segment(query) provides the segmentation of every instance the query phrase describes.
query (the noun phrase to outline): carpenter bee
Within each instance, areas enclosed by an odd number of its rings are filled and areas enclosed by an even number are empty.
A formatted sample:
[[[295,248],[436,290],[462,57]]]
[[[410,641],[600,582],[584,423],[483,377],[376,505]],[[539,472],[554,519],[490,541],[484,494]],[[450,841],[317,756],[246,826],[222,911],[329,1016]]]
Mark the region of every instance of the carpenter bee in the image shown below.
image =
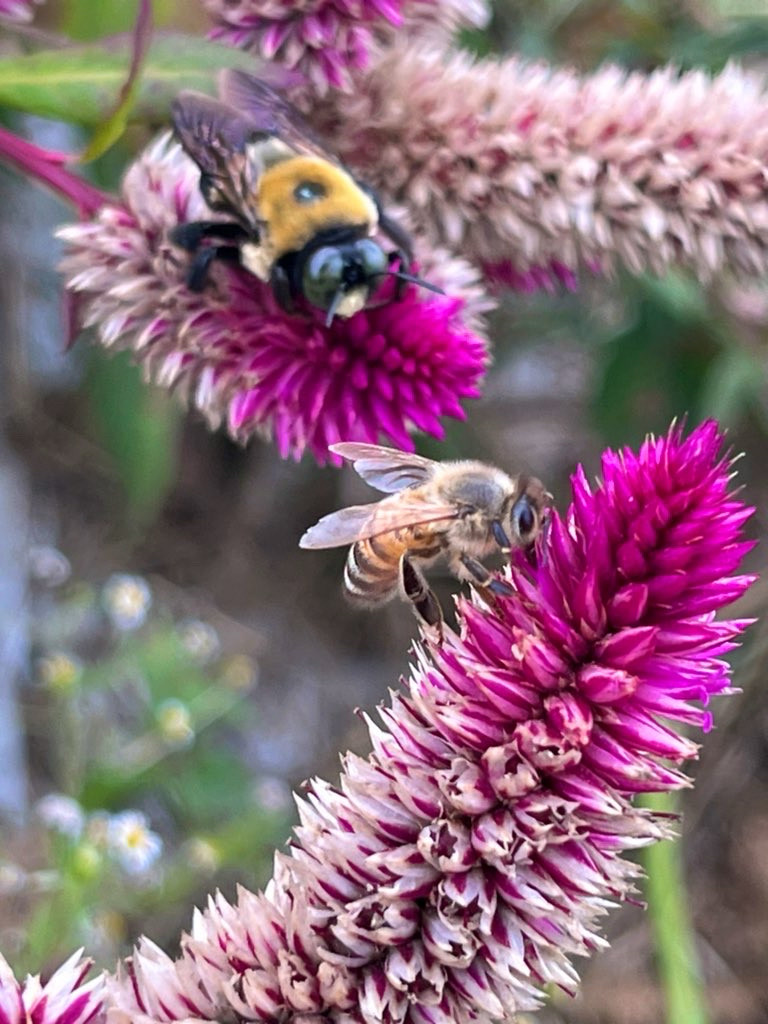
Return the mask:
[[[171,241],[192,253],[187,283],[194,292],[204,289],[212,259],[233,260],[271,287],[281,307],[293,313],[300,298],[326,313],[326,326],[337,316],[348,318],[366,306],[386,274],[398,278],[397,297],[406,281],[440,292],[439,288],[409,273],[413,255],[408,234],[384,213],[374,192],[358,180],[321,146],[296,110],[266,82],[239,70],[227,70],[220,75],[220,101],[189,90],[178,95],[171,109],[174,131],[182,147],[200,169],[200,190],[211,211],[228,217],[181,224],[171,232]],[[374,236],[378,233],[388,237],[396,248],[387,254]]]

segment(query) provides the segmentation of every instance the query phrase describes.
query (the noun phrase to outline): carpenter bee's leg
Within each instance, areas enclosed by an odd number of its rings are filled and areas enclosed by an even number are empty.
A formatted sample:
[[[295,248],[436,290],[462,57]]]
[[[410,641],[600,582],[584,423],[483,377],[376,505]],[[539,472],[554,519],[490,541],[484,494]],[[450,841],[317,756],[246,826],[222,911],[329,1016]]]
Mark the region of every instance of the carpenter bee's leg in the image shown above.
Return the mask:
[[[372,199],[376,207],[378,218],[378,226],[382,233],[394,243],[402,260],[401,269],[408,270],[413,259],[413,250],[410,236],[408,232],[386,214],[382,207],[381,201],[375,189],[366,183],[356,179],[357,186]]]
[[[207,282],[210,266],[214,259],[220,259],[225,261],[239,263],[240,251],[238,246],[219,245],[221,246],[202,246],[197,249],[190,265],[186,279],[187,287],[194,292],[202,292]]]
[[[236,242],[247,239],[250,235],[241,225],[234,222],[208,221],[198,221],[179,224],[169,232],[169,238],[171,242],[188,251],[193,252],[198,249],[202,241],[209,238],[219,238],[223,240]]]
[[[407,272],[411,263],[403,249],[397,249],[391,251],[388,255],[388,261],[390,268],[396,261],[398,264],[398,271],[402,271]],[[395,289],[394,296],[397,301],[401,300],[408,282],[403,277],[395,276]]]
[[[270,283],[278,305],[285,311],[289,313],[296,313],[296,307],[288,275],[284,268],[276,264],[272,269],[270,276]]]
[[[463,552],[459,557],[460,564],[464,571],[456,574],[462,576],[482,588],[497,596],[507,596],[515,591],[510,586],[502,581],[495,578],[491,572],[481,562]]]
[[[377,203],[379,218],[379,227],[382,233],[394,243],[397,255],[401,258],[401,269],[408,271],[413,260],[413,252],[411,240],[409,234],[383,211]]]
[[[442,610],[436,597],[427,584],[421,572],[411,560],[406,553],[401,556],[399,568],[401,588],[406,598],[413,604],[414,610],[420,620],[427,625],[436,629],[442,641],[442,625],[443,619]]]

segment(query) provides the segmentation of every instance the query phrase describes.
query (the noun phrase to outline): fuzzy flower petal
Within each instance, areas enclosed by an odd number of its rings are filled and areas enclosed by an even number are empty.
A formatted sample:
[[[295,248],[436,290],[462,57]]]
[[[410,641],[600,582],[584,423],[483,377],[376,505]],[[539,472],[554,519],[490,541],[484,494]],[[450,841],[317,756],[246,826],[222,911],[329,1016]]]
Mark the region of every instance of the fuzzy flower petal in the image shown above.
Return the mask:
[[[403,41],[389,49],[363,74],[353,94],[334,96],[328,118],[337,126],[336,148],[366,179],[409,207],[417,226],[469,258],[491,265],[498,279],[545,274],[571,275],[585,264],[607,272],[616,266],[660,272],[674,263],[690,267],[705,281],[726,268],[744,276],[764,276],[768,267],[768,94],[761,79],[732,66],[715,76],[666,68],[647,74],[607,66],[588,76],[516,59],[474,61],[469,55]]]
[[[321,95],[330,87],[348,91],[352,89],[354,73],[366,67],[372,54],[385,42],[390,42],[399,32],[436,32],[445,38],[464,25],[482,26],[488,19],[489,9],[484,0],[202,0],[214,23],[211,38],[257,53],[266,60],[275,61],[304,74],[316,92]]]
[[[80,949],[55,971],[43,986],[38,976],[28,976],[23,983],[18,982],[4,958],[0,954],[0,1024],[92,1024],[100,1024],[104,1019],[103,1009],[104,999],[104,978],[100,976],[87,983],[83,982],[92,965],[92,960],[82,958]]]
[[[290,856],[278,854],[273,880],[262,895],[241,891],[233,905],[217,894],[183,940],[180,959],[164,969],[161,1012],[149,1012],[149,1021],[177,1021],[197,1009],[202,991],[208,994],[203,1020],[221,1019],[222,1000],[242,1021],[353,1024],[455,1024],[506,1019],[538,1005],[548,983],[573,993],[578,982],[572,959],[605,946],[598,924],[611,905],[627,897],[640,870],[622,854],[669,835],[669,823],[632,804],[634,794],[689,785],[679,766],[698,749],[675,725],[709,727],[709,698],[729,690],[729,669],[722,657],[735,646],[745,621],[715,619],[715,612],[747,590],[752,577],[736,574],[747,549],[741,530],[751,511],[731,491],[731,463],[720,455],[721,436],[710,421],[686,436],[677,428],[632,450],[604,454],[602,482],[593,488],[580,469],[573,478],[573,501],[564,518],[553,515],[537,546],[534,564],[522,553],[504,575],[510,593],[487,604],[478,597],[459,601],[459,632],[421,643],[406,691],[393,692],[378,722],[368,721],[373,751],[367,759],[348,754],[337,786],[313,779],[299,805],[300,822]],[[161,989],[147,973],[138,981],[117,990],[125,1014],[157,1005]],[[180,986],[190,1001],[179,1008]]]
[[[168,242],[168,232],[176,223],[211,218],[198,190],[199,171],[177,146],[163,136],[130,168],[123,184],[122,205],[106,205],[92,221],[67,227],[58,232],[68,245],[62,267],[69,290],[77,296],[84,325],[94,327],[102,345],[131,350],[152,381],[180,392],[216,426],[224,420],[232,436],[244,441],[257,431],[275,438],[282,455],[297,458],[308,448],[321,463],[328,458],[327,446],[341,439],[376,441],[382,434],[404,448],[413,448],[410,432],[417,429],[442,437],[441,417],[465,417],[460,402],[477,396],[487,363],[486,342],[477,332],[481,314],[490,306],[470,265],[434,248],[420,263],[420,273],[447,292],[444,296],[409,286],[400,300],[389,302],[385,284],[369,309],[326,327],[320,315],[288,315],[277,305],[271,288],[241,269],[216,266],[212,282],[202,293],[193,293],[185,286],[187,255]]]

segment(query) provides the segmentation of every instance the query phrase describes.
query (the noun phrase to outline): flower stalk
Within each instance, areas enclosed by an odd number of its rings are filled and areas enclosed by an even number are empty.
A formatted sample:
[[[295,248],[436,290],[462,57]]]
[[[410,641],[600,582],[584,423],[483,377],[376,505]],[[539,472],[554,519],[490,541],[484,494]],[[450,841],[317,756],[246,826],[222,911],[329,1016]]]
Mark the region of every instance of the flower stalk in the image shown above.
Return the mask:
[[[654,937],[655,956],[666,1005],[665,1021],[669,1024],[709,1024],[711,1018],[707,1010],[704,986],[695,941],[695,934],[689,914],[682,853],[683,844],[679,841],[659,843],[644,851],[644,863],[647,875],[644,888]],[[678,810],[675,794],[647,794],[642,801],[643,805],[657,814],[675,815]]]

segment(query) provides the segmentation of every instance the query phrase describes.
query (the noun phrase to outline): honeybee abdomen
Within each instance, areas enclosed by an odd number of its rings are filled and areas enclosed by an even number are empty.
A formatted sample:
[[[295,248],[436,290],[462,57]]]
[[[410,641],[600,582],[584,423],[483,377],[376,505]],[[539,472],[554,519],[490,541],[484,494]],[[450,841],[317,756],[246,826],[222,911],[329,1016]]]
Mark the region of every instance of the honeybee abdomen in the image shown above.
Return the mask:
[[[349,549],[344,572],[344,585],[347,596],[354,602],[369,605],[384,603],[394,597],[398,590],[399,562],[402,551],[400,545],[386,544],[382,537],[358,541]]]
[[[402,555],[408,553],[414,560],[428,561],[440,554],[442,547],[437,539],[417,536],[411,530],[397,530],[356,542],[349,550],[344,573],[345,593],[354,602],[369,605],[383,604],[397,595],[399,587],[400,561]]]

